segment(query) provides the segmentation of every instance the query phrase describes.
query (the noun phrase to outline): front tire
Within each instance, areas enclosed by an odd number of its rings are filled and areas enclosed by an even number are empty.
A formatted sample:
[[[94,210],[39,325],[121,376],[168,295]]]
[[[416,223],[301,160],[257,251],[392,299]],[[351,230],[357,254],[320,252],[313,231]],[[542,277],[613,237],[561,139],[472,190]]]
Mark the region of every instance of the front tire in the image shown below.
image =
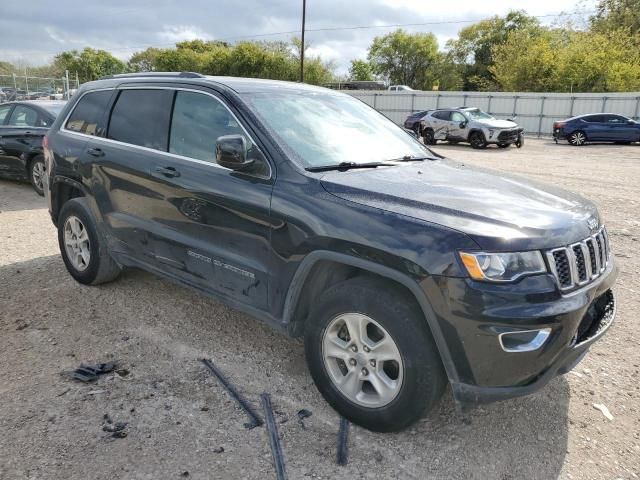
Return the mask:
[[[473,149],[482,149],[486,148],[487,144],[483,133],[479,131],[476,131],[471,133],[469,137],[469,141]]]
[[[44,177],[46,173],[45,168],[44,157],[41,155],[36,155],[31,161],[29,165],[29,170],[28,172],[29,180],[37,194],[44,197]]]
[[[443,393],[446,379],[437,349],[421,309],[407,292],[391,283],[376,278],[356,277],[333,286],[321,294],[308,319],[305,332],[305,354],[309,370],[319,391],[331,406],[345,418],[370,430],[384,432],[402,430],[418,420],[425,412],[431,410]]]
[[[76,198],[68,201],[62,206],[58,221],[58,241],[63,260],[68,271],[78,283],[95,285],[112,281],[119,275],[121,269],[110,256],[104,239],[98,232],[95,221],[85,198]]]

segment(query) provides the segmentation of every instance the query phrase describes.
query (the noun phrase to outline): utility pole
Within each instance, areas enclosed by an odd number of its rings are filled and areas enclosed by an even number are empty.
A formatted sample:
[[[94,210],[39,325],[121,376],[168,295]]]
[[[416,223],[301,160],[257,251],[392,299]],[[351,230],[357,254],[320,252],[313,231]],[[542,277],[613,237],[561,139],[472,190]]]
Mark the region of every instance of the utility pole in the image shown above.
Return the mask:
[[[302,23],[301,36],[300,59],[300,82],[304,82],[304,61],[305,39],[305,27],[306,5],[306,0],[301,0],[303,1],[302,14]]]

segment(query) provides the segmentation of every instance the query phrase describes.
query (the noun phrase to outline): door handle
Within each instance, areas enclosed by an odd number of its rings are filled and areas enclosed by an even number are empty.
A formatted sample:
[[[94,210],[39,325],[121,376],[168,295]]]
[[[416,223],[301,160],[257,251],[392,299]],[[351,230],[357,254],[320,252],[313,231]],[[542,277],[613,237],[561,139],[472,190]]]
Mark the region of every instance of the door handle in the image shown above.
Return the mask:
[[[166,177],[179,177],[181,172],[177,171],[174,167],[156,167],[155,170],[156,172],[161,174],[165,176]]]
[[[87,153],[95,157],[102,157],[105,155],[103,151],[99,148],[89,148],[88,150],[87,148]]]

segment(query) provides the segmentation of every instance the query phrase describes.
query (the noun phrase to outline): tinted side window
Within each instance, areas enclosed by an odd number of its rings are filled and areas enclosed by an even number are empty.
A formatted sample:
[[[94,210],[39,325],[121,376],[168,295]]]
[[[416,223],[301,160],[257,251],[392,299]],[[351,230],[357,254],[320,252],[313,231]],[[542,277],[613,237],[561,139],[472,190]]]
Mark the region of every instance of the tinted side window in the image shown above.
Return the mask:
[[[12,105],[2,105],[4,106],[0,106],[0,125],[2,125],[3,124],[6,117],[11,109]]]
[[[171,126],[169,152],[188,157],[215,163],[215,147],[216,141],[221,135],[245,134],[233,116],[221,102],[207,95],[191,92],[179,91],[176,98]],[[247,142],[250,146],[250,141],[247,137]]]
[[[13,111],[9,120],[8,124],[14,126],[27,127],[31,127],[35,126],[38,118],[38,113],[31,108],[27,107],[23,105],[16,105]]]
[[[174,91],[170,90],[155,89],[153,90],[133,89],[131,90],[123,90],[120,94],[111,113],[107,138],[135,145],[166,151],[168,142],[169,124]]]
[[[81,97],[67,121],[65,128],[71,131],[98,136],[104,136],[104,126],[102,122],[104,115],[106,109],[113,92],[112,90],[90,92]]]
[[[445,120],[449,120],[450,114],[452,112],[446,111],[439,111],[434,113],[433,112],[432,116],[438,119]]]
[[[628,120],[627,118],[617,115],[606,115],[604,120],[608,123],[613,124],[626,124]]]
[[[605,121],[604,116],[600,115],[589,115],[591,116],[584,117],[584,120],[590,123],[600,123]]]

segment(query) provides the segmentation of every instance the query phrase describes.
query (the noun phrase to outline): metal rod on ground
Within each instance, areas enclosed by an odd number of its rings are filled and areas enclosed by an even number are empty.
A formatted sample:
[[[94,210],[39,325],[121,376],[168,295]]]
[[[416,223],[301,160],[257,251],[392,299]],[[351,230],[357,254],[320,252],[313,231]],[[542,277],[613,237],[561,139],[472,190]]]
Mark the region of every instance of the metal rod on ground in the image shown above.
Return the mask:
[[[305,30],[306,4],[306,0],[303,0],[302,19],[301,37],[300,58],[300,82],[304,82],[304,60],[305,38]]]
[[[347,465],[348,461],[348,448],[349,426],[349,421],[342,417],[340,419],[340,424],[338,433],[337,452],[337,464],[341,466]]]
[[[236,401],[249,417],[251,421],[244,426],[250,429],[263,425],[263,420],[258,415],[253,408],[235,389],[224,376],[210,360],[202,358],[202,361],[207,368],[214,374],[227,391]]]
[[[269,394],[263,393],[261,396],[262,406],[263,406],[267,429],[276,476],[277,480],[286,480],[287,478],[284,461],[277,428],[274,418]]]

